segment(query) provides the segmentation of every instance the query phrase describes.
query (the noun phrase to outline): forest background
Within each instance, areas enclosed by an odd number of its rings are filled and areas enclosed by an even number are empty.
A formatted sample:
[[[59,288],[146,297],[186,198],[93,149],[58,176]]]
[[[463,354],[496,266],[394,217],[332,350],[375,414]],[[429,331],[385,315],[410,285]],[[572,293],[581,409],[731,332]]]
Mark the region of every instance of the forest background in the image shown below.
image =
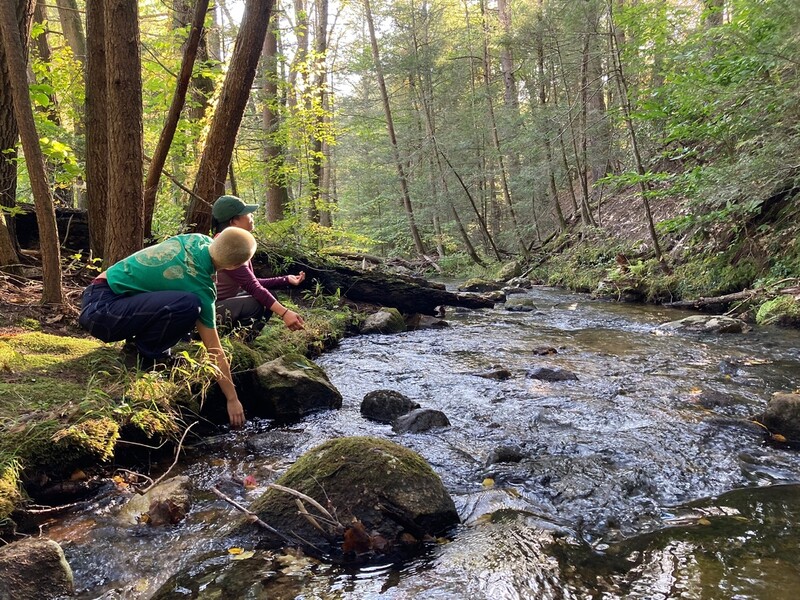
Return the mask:
[[[800,276],[800,243],[797,236],[800,159],[800,5],[792,0],[221,0],[108,0],[14,0],[3,3],[0,87],[0,264],[9,272],[31,260],[17,244],[13,216],[33,197],[39,222],[45,302],[62,302],[60,276],[64,267],[54,224],[54,206],[87,207],[91,240],[81,259],[110,264],[147,243],[184,231],[209,231],[211,201],[226,191],[262,205],[260,238],[319,251],[417,258],[445,275],[488,274],[513,258],[546,282],[591,291],[604,279],[613,293],[657,301],[726,294],[748,288],[779,289]]]

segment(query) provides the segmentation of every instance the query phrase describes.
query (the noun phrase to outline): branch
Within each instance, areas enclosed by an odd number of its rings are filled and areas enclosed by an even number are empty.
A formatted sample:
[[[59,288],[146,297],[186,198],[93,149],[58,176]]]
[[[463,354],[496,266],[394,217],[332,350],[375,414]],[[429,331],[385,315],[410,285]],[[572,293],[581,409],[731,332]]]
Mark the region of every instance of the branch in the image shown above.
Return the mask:
[[[168,469],[157,479],[153,481],[151,485],[144,489],[141,493],[144,494],[148,492],[163,480],[177,464],[183,444],[185,438],[189,431],[198,422],[195,421],[185,429],[176,449],[174,460]]]
[[[257,515],[224,494],[215,487],[211,487],[211,491],[220,498],[233,506],[238,510],[246,515],[249,521],[257,525],[278,536],[289,544],[297,544],[297,540],[293,540],[287,536],[260,519]]]

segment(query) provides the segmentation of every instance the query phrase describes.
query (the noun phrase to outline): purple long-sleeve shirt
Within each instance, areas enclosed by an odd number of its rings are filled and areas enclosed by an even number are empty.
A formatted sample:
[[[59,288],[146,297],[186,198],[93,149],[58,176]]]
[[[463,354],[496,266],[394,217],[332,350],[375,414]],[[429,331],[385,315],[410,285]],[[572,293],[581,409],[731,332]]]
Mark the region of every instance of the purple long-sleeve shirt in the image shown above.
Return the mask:
[[[217,271],[217,301],[224,300],[237,295],[243,290],[255,298],[269,310],[276,301],[274,297],[267,288],[286,287],[290,284],[287,276],[260,279],[256,277],[252,265],[251,261],[235,269]]]

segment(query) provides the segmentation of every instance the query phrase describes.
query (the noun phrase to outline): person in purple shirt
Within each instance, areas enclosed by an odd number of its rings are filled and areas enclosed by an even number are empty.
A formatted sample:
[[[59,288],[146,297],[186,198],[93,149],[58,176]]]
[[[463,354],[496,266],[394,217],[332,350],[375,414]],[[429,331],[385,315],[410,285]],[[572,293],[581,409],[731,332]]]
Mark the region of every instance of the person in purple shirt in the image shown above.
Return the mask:
[[[303,329],[304,321],[300,315],[281,304],[268,289],[299,285],[305,278],[305,272],[301,271],[298,275],[292,275],[269,278],[256,278],[251,260],[237,268],[218,271],[216,284],[217,292],[216,311],[224,326],[233,327],[244,325],[251,326],[245,336],[248,341],[255,338],[273,313],[279,316],[290,330]],[[253,212],[258,209],[258,205],[245,203],[237,197],[229,195],[223,195],[216,200],[212,208],[212,225],[215,235],[228,227],[238,227],[252,233],[254,226]]]

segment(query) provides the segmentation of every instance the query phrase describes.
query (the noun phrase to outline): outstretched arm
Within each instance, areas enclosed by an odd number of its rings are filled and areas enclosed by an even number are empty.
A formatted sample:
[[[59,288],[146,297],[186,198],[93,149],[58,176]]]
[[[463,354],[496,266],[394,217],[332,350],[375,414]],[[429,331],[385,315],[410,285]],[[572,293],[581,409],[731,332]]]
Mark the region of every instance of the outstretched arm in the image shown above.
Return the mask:
[[[221,344],[217,330],[208,327],[198,321],[196,325],[199,335],[207,351],[213,358],[218,369],[217,381],[227,401],[227,409],[231,426],[235,428],[241,427],[245,421],[244,411],[234,386],[228,361]]]

